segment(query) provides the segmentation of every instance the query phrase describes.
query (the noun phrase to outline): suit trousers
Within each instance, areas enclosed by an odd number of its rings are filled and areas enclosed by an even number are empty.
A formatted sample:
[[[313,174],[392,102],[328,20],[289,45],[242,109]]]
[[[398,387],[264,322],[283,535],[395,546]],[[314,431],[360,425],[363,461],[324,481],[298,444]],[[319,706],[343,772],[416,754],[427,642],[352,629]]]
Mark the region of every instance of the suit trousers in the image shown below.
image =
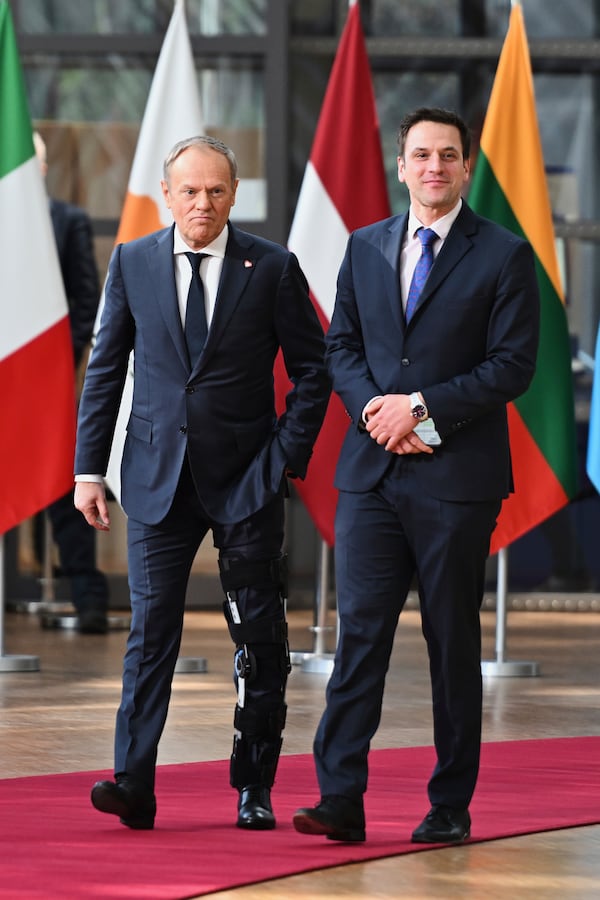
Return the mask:
[[[166,720],[173,676],[181,641],[186,593],[192,564],[201,542],[210,529],[220,556],[256,560],[272,559],[280,556],[284,533],[284,500],[283,493],[244,521],[233,525],[221,525],[209,519],[196,492],[189,467],[186,460],[170,511],[158,525],[151,525],[128,519],[128,559],[132,620],[124,659],[121,702],[117,714],[115,740],[115,775],[126,773],[139,779],[153,791],[158,744]],[[237,599],[242,619],[249,621],[267,615],[281,615],[281,597],[277,591],[258,586],[238,591]],[[246,705],[250,706],[256,698],[279,707],[282,694],[280,669],[267,667],[260,670],[246,696]]]
[[[334,667],[326,692],[326,708],[316,733],[314,748],[317,773],[322,795],[338,793],[360,801],[367,787],[369,744],[380,723],[385,680],[399,617],[415,575],[418,580],[422,627],[428,650],[432,694],[434,741],[438,760],[428,785],[430,803],[467,808],[478,776],[481,734],[482,702],[480,611],[490,537],[500,508],[500,501],[470,502],[444,502],[423,492],[414,477],[414,469],[424,461],[407,456],[396,457],[387,473],[374,490],[363,493],[340,492],[336,517],[336,548],[335,559],[339,617],[339,634]]]
[[[73,489],[49,506],[47,510],[51,525],[53,538],[59,549],[60,575],[69,578],[72,602],[78,614],[90,610],[107,612],[109,591],[107,578],[96,566],[96,531],[90,527],[81,513],[74,507]]]

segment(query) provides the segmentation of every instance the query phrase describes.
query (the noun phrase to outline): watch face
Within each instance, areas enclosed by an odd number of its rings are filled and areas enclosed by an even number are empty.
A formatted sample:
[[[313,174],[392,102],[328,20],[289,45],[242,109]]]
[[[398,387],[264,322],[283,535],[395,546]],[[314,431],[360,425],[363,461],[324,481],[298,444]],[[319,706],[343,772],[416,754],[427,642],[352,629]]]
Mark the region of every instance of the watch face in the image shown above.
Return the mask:
[[[425,406],[421,404],[417,404],[411,408],[411,413],[414,418],[419,419],[423,419],[426,415],[426,410]]]

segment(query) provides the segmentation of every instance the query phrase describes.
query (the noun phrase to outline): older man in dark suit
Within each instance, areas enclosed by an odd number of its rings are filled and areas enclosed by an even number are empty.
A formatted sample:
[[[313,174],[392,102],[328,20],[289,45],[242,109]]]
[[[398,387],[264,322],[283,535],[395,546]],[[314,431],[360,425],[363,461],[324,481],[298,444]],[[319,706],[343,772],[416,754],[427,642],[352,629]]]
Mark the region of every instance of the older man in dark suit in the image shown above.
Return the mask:
[[[341,840],[365,840],[363,796],[367,788],[367,752],[380,720],[385,678],[398,618],[415,575],[418,580],[422,625],[429,656],[437,763],[427,786],[431,808],[412,836],[414,842],[461,842],[470,835],[469,806],[478,775],[482,710],[479,614],[490,538],[503,499],[512,489],[506,405],[526,390],[534,372],[538,337],[539,299],[531,246],[512,233],[474,214],[460,197],[469,175],[470,135],[464,122],[452,111],[425,108],[406,116],[400,127],[398,173],[410,194],[410,211],[351,234],[339,276],[337,297],[327,342],[327,355],[334,386],[352,419],[339,459],[335,482],[340,491],[336,522],[336,573],[340,627],[334,669],[327,690],[327,704],[313,744],[322,801],[315,807],[298,810],[294,820],[297,830]]]
[[[180,645],[186,588],[193,558],[209,529],[218,551],[225,613],[235,648],[235,674],[238,686],[230,784],[239,791],[237,826],[265,830],[276,826],[270,796],[280,751],[286,712],[284,697],[289,665],[285,611],[285,570],[282,552],[287,476],[304,477],[331,390],[324,363],[323,335],[296,257],[280,245],[238,230],[228,220],[238,185],[236,160],[230,148],[210,137],[195,137],[176,145],[165,161],[162,190],[175,225],[115,249],[111,261],[100,328],[85,378],[80,408],[76,455],[76,504],[94,528],[108,528],[108,509],[100,476],[105,473],[130,352],[134,350],[134,391],[121,469],[122,504],[128,517],[128,551],[132,620],[124,664],[121,705],[116,718],[115,781],[101,781],[92,789],[92,803],[101,811],[115,814],[130,828],[153,828],[156,806],[154,787],[157,746],[165,723],[173,674]],[[273,365],[280,348],[292,384],[283,414],[275,412]]]

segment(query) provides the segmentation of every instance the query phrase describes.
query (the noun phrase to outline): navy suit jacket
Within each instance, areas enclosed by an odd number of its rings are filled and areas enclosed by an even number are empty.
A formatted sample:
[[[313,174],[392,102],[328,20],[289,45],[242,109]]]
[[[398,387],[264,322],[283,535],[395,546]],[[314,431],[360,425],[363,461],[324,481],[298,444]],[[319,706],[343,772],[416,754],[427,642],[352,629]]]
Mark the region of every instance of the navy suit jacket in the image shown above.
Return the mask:
[[[130,353],[134,349],[134,391],[121,469],[121,500],[126,514],[149,525],[159,523],[171,506],[186,452],[200,497],[208,515],[221,524],[235,524],[258,510],[280,491],[286,469],[303,478],[326,408],[331,384],[325,370],[323,333],[309,297],[307,283],[295,256],[279,245],[229,226],[229,237],[210,331],[202,355],[191,369],[176,297],[172,227],[115,248],[110,265],[101,324],[88,367],[80,403],[75,474],[105,473]],[[273,364],[280,347],[293,386],[287,396],[286,409],[279,417],[275,413]]]
[[[73,348],[76,365],[78,364],[91,339],[100,297],[100,288],[94,252],[92,226],[88,215],[82,208],[51,197],[50,202],[50,212],[69,311]]]
[[[396,216],[352,233],[339,274],[335,308],[327,338],[327,360],[335,391],[340,395],[353,422],[345,438],[336,473],[336,486],[341,490],[361,492],[373,489],[395,457],[377,444],[361,426],[361,412],[368,401],[376,395],[421,391],[443,442],[433,453],[413,456],[415,476],[432,496],[451,501],[472,501],[504,498],[512,489],[512,482],[506,404],[526,391],[535,370],[539,322],[539,297],[532,250],[528,243],[507,230],[479,216],[464,204],[439,252],[411,321],[405,325],[400,292],[399,261],[408,215]]]

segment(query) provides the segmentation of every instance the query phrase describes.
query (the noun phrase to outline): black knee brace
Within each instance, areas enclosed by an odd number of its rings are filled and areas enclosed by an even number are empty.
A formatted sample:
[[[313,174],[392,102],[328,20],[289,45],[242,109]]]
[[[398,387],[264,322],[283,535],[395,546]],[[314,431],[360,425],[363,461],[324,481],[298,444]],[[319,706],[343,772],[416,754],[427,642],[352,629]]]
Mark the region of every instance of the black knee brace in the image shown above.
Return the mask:
[[[241,789],[253,784],[272,787],[282,742],[281,734],[284,728],[287,708],[284,701],[287,678],[291,668],[285,612],[286,594],[286,575],[285,558],[271,560],[257,561],[238,559],[219,560],[221,582],[227,598],[223,606],[231,637],[236,646],[234,657],[234,679],[238,689],[238,697],[234,717],[235,732],[230,773],[232,786]],[[237,602],[237,593],[240,588],[273,588],[280,595],[281,607],[277,613],[250,621],[242,621]],[[279,670],[280,695],[275,704],[273,700],[246,702],[246,687],[254,681],[268,660],[276,660]]]
[[[261,561],[238,559],[219,559],[221,583],[227,598],[223,606],[231,638],[236,645],[234,660],[234,677],[237,683],[243,677],[248,685],[257,673],[257,658],[280,657],[284,685],[291,668],[285,607],[287,588],[287,578],[286,559],[282,558]],[[242,621],[237,602],[237,592],[242,588],[273,588],[278,592],[281,604],[280,611],[270,616],[265,616],[249,621]]]

